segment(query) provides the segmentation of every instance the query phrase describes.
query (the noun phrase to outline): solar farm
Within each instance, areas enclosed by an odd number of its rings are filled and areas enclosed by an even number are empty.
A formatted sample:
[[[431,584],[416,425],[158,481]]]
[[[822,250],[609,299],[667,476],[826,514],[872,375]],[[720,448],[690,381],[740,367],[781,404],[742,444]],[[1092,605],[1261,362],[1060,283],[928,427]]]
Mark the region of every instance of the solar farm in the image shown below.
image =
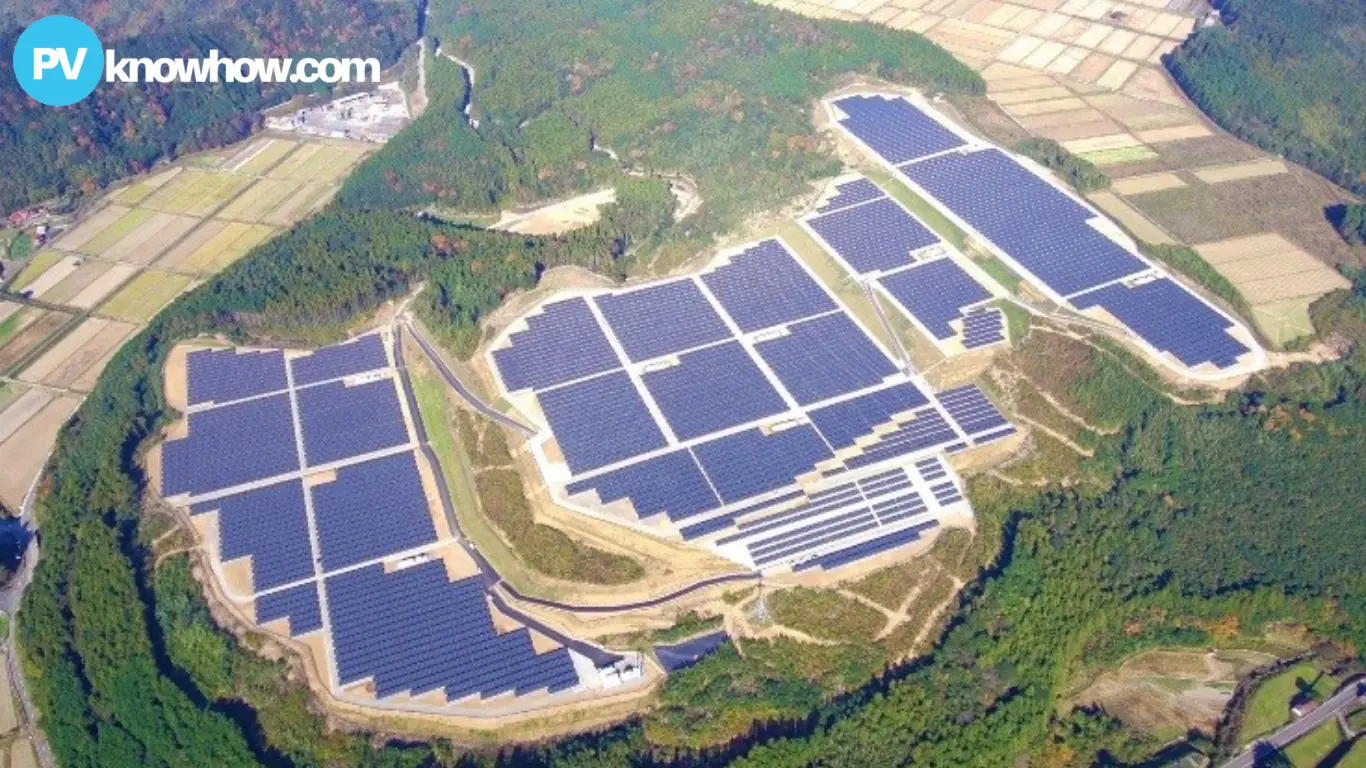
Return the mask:
[[[207,546],[219,587],[236,609],[263,627],[307,646],[334,696],[356,703],[393,702],[435,713],[465,714],[494,711],[514,701],[519,709],[556,702],[599,685],[597,662],[538,630],[518,625],[489,602],[487,576],[458,539],[442,503],[431,465],[420,448],[415,414],[396,370],[387,331],[311,352],[183,347],[183,391],[177,396],[187,417],[163,441],[157,470],[164,499],[185,508]]]
[[[1149,355],[1182,376],[1199,380],[1226,379],[1258,370],[1266,365],[1266,355],[1242,324],[1137,253],[1136,247],[1115,225],[1064,188],[1045,171],[955,128],[920,99],[899,95],[856,93],[826,100],[826,106],[841,131],[857,145],[1060,306],[1119,329]],[[862,274],[876,275],[880,288],[894,297],[926,299],[926,294],[945,290],[954,295],[973,289],[947,266],[937,267],[943,274],[924,273],[917,280],[913,268],[887,276],[881,274],[888,264],[874,263],[841,243],[840,232],[851,227],[821,223],[832,214],[824,214],[807,223],[833,247],[850,251],[844,260]],[[930,312],[919,324],[938,338],[946,312]],[[974,337],[980,340],[996,320],[973,319]],[[862,201],[848,208],[853,211],[876,204]],[[870,219],[886,215],[880,210],[863,215]],[[967,300],[967,292],[948,303]]]
[[[765,572],[831,571],[916,542],[944,524],[963,524],[972,515],[948,456],[1009,437],[1016,431],[976,385],[936,393],[919,373],[890,353],[777,237],[727,251],[701,273],[618,290],[582,291],[545,300],[511,325],[487,349],[487,359],[507,400],[543,429],[529,445],[558,504],[667,538],[702,546],[744,566]],[[835,195],[825,211],[859,198],[865,206],[884,199],[872,184],[852,182]],[[898,268],[878,260],[871,269]]]

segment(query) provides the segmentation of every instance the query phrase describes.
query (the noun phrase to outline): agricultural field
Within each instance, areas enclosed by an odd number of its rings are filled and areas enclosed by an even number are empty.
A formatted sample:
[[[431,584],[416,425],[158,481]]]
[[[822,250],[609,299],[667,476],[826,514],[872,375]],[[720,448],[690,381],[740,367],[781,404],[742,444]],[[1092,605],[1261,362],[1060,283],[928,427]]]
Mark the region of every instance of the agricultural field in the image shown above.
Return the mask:
[[[1251,698],[1239,736],[1239,743],[1248,743],[1253,739],[1275,729],[1289,721],[1291,717],[1290,708],[1292,700],[1301,692],[1311,692],[1316,700],[1325,699],[1333,693],[1338,681],[1324,673],[1314,664],[1306,662],[1295,666],[1261,683]]]
[[[255,246],[329,201],[342,178],[371,148],[359,143],[260,137],[236,148],[198,155],[135,180],[97,200],[75,225],[55,234],[49,246],[40,250],[4,288],[22,298],[0,302],[0,435],[0,465],[7,469],[0,487],[0,503],[17,506],[40,467],[55,434],[119,348],[174,298],[246,255]],[[23,297],[37,303],[24,306]]]

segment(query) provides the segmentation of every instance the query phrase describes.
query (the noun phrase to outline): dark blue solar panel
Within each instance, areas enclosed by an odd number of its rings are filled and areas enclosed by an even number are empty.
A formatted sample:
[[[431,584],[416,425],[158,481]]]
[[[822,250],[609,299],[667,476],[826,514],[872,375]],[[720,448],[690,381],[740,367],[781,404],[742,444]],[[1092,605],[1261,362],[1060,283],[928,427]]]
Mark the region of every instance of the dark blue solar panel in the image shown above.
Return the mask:
[[[737,518],[771,508],[775,508],[804,496],[803,492],[799,490],[782,494],[764,501],[726,512],[704,521],[679,529],[683,539],[687,541],[731,527]]]
[[[960,137],[901,97],[863,96],[848,96],[833,103],[848,116],[839,121],[842,126],[890,163],[898,164],[965,145]]]
[[[859,480],[858,485],[864,496],[869,499],[893,493],[898,493],[912,486],[912,480],[903,468],[898,468],[889,472]]]
[[[945,506],[962,500],[962,497],[953,483],[949,481],[931,486],[931,491],[939,504]]]
[[[519,629],[500,635],[495,630],[478,576],[449,583],[443,562],[435,561],[385,574],[382,566],[367,567],[329,578],[326,583],[332,636],[339,681],[343,686],[371,678],[380,699],[406,690],[417,696],[440,688],[452,700],[478,693],[486,697],[510,691],[519,694],[541,689],[560,691],[575,686],[579,681],[567,648],[536,655],[527,629]]]
[[[812,498],[806,503],[784,511],[757,519],[740,523],[738,533],[718,539],[716,544],[725,544],[756,536],[778,529],[795,522],[820,516],[843,507],[861,505],[863,500],[855,484],[850,483],[839,486],[825,493],[833,494],[820,499]]]
[[[918,414],[916,418],[883,437],[879,442],[869,447],[860,455],[850,458],[845,462],[848,467],[855,468],[870,466],[879,462],[947,444],[957,439],[957,435],[936,410],[926,409]]]
[[[330,571],[418,547],[436,541],[436,534],[414,455],[405,453],[340,468],[334,481],[310,488],[324,569]]]
[[[197,405],[209,402],[225,402],[287,389],[284,357],[280,351],[242,352],[232,349],[191,351],[187,356],[188,405]]]
[[[939,238],[890,198],[808,219],[808,223],[835,252],[859,274],[897,269],[915,261],[911,253],[939,242]]]
[[[947,154],[902,168],[908,177],[1057,293],[1065,296],[1145,270],[1148,266],[1085,222],[1096,215],[1000,151],[990,150],[965,154]]]
[[[809,413],[809,418],[831,446],[838,449],[853,445],[859,437],[870,434],[876,426],[891,422],[894,415],[914,410],[928,403],[928,399],[914,384],[907,382],[824,407]]]
[[[731,262],[703,275],[702,280],[743,332],[751,332],[827,312],[838,308],[829,296],[796,261],[794,257],[777,240],[765,240],[730,258]]]
[[[864,177],[835,185],[835,194],[828,199],[823,205],[816,209],[816,213],[825,213],[883,197],[883,191],[875,184]]]
[[[969,385],[940,393],[936,397],[948,412],[950,416],[968,436],[980,434],[1004,426],[1007,422],[996,408],[979,388],[974,385]]]
[[[1251,350],[1226,332],[1233,324],[1183,287],[1166,277],[1131,287],[1116,283],[1076,297],[1072,301],[1079,308],[1102,307],[1159,351],[1170,353],[1187,366],[1195,366],[1209,362],[1222,369],[1236,364],[1238,358]]]
[[[322,628],[322,619],[316,583],[310,582],[259,597],[256,601],[256,620],[259,625],[283,618],[288,618],[291,636],[297,637]]]
[[[756,343],[756,349],[787,390],[800,404],[804,405],[873,386],[896,372],[896,366],[844,312],[789,325],[788,335]]]
[[[982,347],[1001,342],[1005,340],[1005,326],[1003,314],[999,310],[990,308],[969,312],[964,319],[964,331],[963,338],[965,347],[972,349]]]
[[[815,430],[807,424],[765,435],[760,429],[752,429],[699,444],[692,449],[704,471],[725,503],[732,503],[791,484],[798,475],[811,471],[817,462],[830,458],[832,454]]]
[[[686,279],[628,292],[598,296],[594,300],[630,359],[638,362],[729,338],[732,333],[712,305],[692,280]]]
[[[188,415],[188,437],[163,443],[163,492],[167,497],[187,492],[197,494],[223,489],[298,470],[299,464],[288,394],[281,394]]]
[[[667,442],[628,375],[620,371],[538,393],[539,402],[567,464],[575,475],[663,447]]]
[[[883,553],[918,540],[922,533],[938,526],[940,522],[931,520],[915,526],[868,540],[840,550],[807,560],[794,567],[794,571],[803,571],[818,567],[824,570],[830,570]]]
[[[388,367],[389,363],[381,337],[377,334],[371,334],[345,343],[320,349],[305,357],[296,358],[289,361],[295,387],[353,375]]]
[[[356,386],[345,386],[341,381],[297,390],[296,395],[307,463],[313,467],[409,443],[409,438],[393,380],[386,379]]]
[[[620,367],[621,363],[586,301],[580,297],[545,304],[540,314],[526,317],[528,329],[508,335],[512,346],[493,351],[493,358],[508,391],[517,391],[528,388],[541,389]]]
[[[902,307],[919,321],[933,335],[940,340],[952,337],[956,333],[949,323],[962,316],[962,308],[991,298],[991,294],[952,259],[944,258],[918,265],[900,272],[879,278],[881,283]]]
[[[566,489],[569,494],[578,494],[591,489],[596,490],[604,504],[629,497],[638,516],[642,519],[663,512],[671,520],[681,520],[721,506],[721,502],[712,491],[696,462],[687,450],[679,450],[594,477],[569,484]]]
[[[218,510],[218,535],[221,558],[224,563],[249,555],[252,559],[252,574],[254,590],[261,591],[314,576],[312,554],[302,486],[298,480],[255,489],[220,499],[195,505],[191,509],[193,515]]]
[[[678,365],[642,374],[644,383],[675,434],[682,441],[763,418],[787,410],[786,404],[740,343],[735,341],[682,354]]]
[[[752,558],[757,566],[763,566],[800,555],[804,552],[839,540],[855,536],[878,527],[876,517],[865,508],[803,528],[801,535],[791,536],[787,535],[766,547],[749,549]]]

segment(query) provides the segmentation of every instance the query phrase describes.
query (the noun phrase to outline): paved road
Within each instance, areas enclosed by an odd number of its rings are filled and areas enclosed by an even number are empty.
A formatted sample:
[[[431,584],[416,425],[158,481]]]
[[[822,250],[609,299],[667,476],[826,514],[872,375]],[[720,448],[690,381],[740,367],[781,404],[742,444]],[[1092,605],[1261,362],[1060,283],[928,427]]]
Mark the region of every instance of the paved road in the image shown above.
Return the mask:
[[[19,567],[11,580],[0,593],[0,607],[10,615],[8,644],[5,659],[11,685],[20,700],[22,727],[29,741],[33,746],[39,764],[45,768],[53,768],[56,764],[49,745],[35,726],[37,714],[31,701],[19,659],[17,642],[18,634],[17,612],[24,592],[30,581],[39,556],[39,546],[36,534],[28,543]],[[32,534],[36,532],[34,522],[34,505],[37,494],[36,478],[21,506],[19,522]]]
[[[405,320],[404,325],[445,380],[468,404],[480,413],[508,428],[518,431],[529,437],[536,436],[536,430],[501,413],[483,401],[463,384],[446,363],[437,350],[415,325]],[[399,339],[399,334],[395,334],[395,339]]]
[[[671,593],[656,598],[630,603],[607,605],[587,605],[566,603],[523,595],[504,582],[503,587],[508,594],[518,600],[536,605],[573,612],[598,614],[615,613],[658,606],[678,599],[698,590],[724,583],[760,580],[761,576],[756,572],[742,572],[713,577],[693,583]]]
[[[1336,719],[1338,715],[1358,706],[1366,706],[1366,680],[1357,680],[1327,700],[1313,712],[1292,722],[1270,736],[1258,740],[1239,756],[1224,764],[1221,768],[1254,768],[1259,758],[1264,758],[1267,754],[1284,748],[1324,724]]]

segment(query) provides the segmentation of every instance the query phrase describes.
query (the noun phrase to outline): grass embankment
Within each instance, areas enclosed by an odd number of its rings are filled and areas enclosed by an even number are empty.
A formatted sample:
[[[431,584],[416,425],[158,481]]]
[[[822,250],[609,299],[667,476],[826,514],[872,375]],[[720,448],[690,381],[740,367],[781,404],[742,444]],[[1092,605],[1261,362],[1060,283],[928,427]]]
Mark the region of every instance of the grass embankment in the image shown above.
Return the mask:
[[[871,607],[831,590],[795,588],[772,593],[767,597],[767,605],[774,620],[784,626],[818,639],[850,644],[869,644],[888,623],[885,615]]]
[[[424,425],[454,496],[457,517],[463,530],[514,588],[529,594],[543,594],[547,591],[534,585],[526,568],[553,578],[596,584],[623,584],[644,577],[644,569],[633,559],[580,544],[561,530],[535,522],[519,473],[511,467],[512,457],[501,429],[478,422],[472,415],[451,404],[439,379],[424,365],[411,367],[413,384]]]
[[[1322,700],[1331,695],[1337,684],[1336,680],[1322,672],[1315,664],[1307,662],[1292,667],[1261,683],[1251,698],[1239,737],[1240,743],[1246,743],[1281,726],[1291,719],[1290,706],[1295,697],[1303,692],[1317,700]]]

